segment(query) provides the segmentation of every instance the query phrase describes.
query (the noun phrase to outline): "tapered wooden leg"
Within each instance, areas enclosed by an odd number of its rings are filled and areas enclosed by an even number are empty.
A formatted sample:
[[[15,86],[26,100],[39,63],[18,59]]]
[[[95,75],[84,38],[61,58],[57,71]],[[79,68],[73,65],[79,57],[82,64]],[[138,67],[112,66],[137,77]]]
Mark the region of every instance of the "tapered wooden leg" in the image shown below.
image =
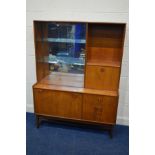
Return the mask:
[[[39,128],[39,123],[40,125],[39,120],[39,116],[36,115],[36,127]]]
[[[111,129],[109,129],[109,132],[108,130],[110,138],[112,139],[113,137],[113,130]]]

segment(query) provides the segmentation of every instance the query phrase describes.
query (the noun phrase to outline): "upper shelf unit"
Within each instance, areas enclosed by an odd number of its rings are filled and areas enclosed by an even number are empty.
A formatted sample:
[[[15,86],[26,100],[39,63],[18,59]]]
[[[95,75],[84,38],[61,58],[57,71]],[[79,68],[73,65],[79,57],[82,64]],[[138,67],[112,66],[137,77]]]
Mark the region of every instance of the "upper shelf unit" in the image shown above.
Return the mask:
[[[109,66],[120,67],[122,58],[123,45],[124,41],[125,25],[126,24],[98,24],[90,23],[88,24],[87,49],[87,64],[96,65],[104,65]]]
[[[34,21],[34,31],[36,59],[37,75],[37,80],[39,81],[45,77],[53,72],[69,73],[78,74],[85,74],[85,65],[94,66],[119,67],[121,66],[125,29],[125,24],[105,23],[98,23],[76,22],[52,22],[38,21]]]

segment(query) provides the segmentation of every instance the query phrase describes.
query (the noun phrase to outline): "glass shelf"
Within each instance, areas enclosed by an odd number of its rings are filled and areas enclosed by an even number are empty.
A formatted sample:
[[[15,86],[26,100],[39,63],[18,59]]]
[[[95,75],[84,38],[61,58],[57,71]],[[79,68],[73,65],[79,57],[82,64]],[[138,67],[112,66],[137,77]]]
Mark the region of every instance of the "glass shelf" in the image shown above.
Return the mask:
[[[64,38],[42,38],[44,39],[39,39],[36,41],[43,41],[50,42],[63,43],[74,43],[85,44],[86,42],[86,40],[84,39],[78,39]]]

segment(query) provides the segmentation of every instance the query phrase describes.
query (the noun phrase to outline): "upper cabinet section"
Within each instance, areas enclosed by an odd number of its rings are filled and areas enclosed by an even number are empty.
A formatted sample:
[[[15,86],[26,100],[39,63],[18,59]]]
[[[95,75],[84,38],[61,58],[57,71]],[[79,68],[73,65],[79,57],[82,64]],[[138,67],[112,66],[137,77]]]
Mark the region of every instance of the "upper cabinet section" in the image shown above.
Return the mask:
[[[37,62],[39,63],[43,63],[48,64],[48,71],[51,72],[59,72],[68,73],[83,74],[84,70],[85,58],[85,54],[86,34],[86,24],[82,23],[52,22],[41,22],[38,21],[34,22],[35,32],[36,52],[37,56]]]
[[[88,50],[87,55],[87,64],[96,65],[112,66],[116,67],[120,67],[121,62],[122,58],[122,50],[124,42],[125,26],[125,24],[118,24],[102,23],[104,24],[98,23],[89,23],[88,26],[88,41],[87,46]]]
[[[66,86],[72,86],[89,88],[107,90],[117,90],[119,80],[123,50],[124,43],[125,29],[126,25],[118,23],[103,23],[69,22],[62,22],[34,21],[34,30],[36,62],[37,81],[42,83],[55,85]],[[115,84],[112,77],[115,77]],[[113,86],[108,87],[109,83]],[[111,69],[110,67],[115,67],[115,69]],[[113,71],[117,71],[117,75],[115,76],[116,72]],[[103,69],[105,66],[105,70]],[[99,83],[101,84],[99,87]]]

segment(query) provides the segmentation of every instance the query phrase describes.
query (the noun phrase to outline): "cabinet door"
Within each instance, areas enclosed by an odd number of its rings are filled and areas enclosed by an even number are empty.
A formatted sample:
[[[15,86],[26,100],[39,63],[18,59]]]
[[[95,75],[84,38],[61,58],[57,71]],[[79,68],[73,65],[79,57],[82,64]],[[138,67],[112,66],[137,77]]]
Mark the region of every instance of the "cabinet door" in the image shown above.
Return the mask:
[[[85,87],[88,88],[104,90],[117,90],[119,85],[119,83],[120,69],[117,67],[109,67],[95,66],[87,65],[86,68],[85,83]]]
[[[55,91],[39,89],[34,89],[34,95],[35,111],[36,113],[41,114],[48,115],[57,116],[69,118],[75,118],[80,119],[81,117],[81,111],[82,99],[82,95],[77,93],[71,93],[67,92]]]
[[[111,124],[115,124],[116,120],[117,109],[118,101],[118,97],[103,96],[99,95],[91,95],[87,94],[89,95],[84,95],[83,100],[83,110],[82,117],[83,119],[92,121],[106,123]]]

